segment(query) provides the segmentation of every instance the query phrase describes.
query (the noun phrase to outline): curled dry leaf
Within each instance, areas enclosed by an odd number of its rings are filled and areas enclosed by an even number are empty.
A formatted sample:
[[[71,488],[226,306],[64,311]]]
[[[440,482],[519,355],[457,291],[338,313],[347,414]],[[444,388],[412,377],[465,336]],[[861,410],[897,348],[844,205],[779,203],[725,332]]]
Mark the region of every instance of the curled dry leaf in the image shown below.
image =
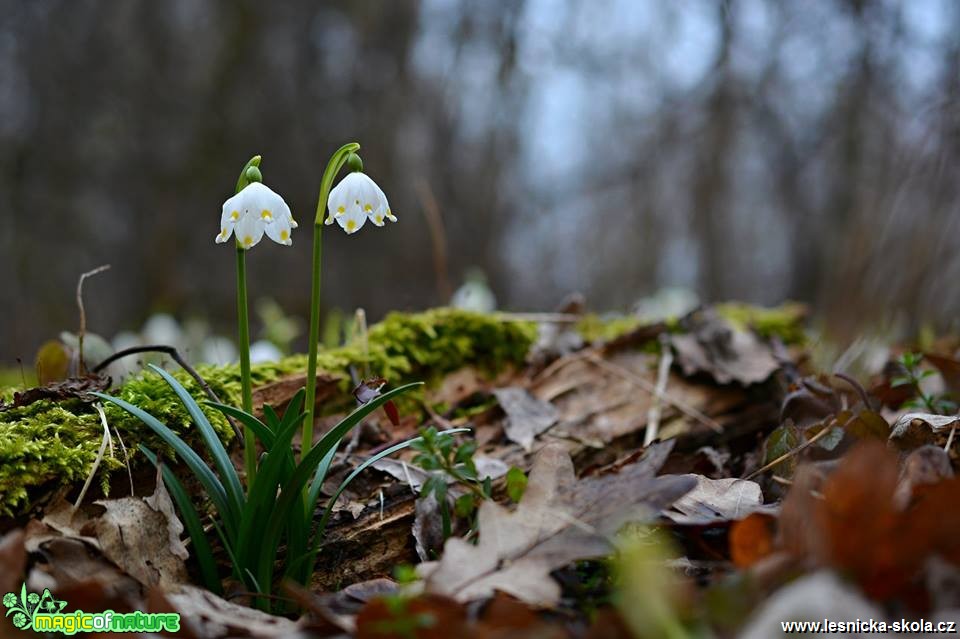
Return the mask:
[[[671,336],[671,343],[677,353],[677,360],[687,375],[703,372],[710,375],[720,384],[737,382],[745,386],[765,381],[780,366],[770,348],[751,333],[738,330],[714,313],[710,312],[693,316],[691,332]]]
[[[213,639],[241,637],[264,638],[283,637],[293,639],[300,637],[305,638],[306,634],[301,632],[297,623],[283,617],[274,616],[254,609],[227,601],[202,588],[185,585],[169,592],[164,592],[159,589],[152,590],[149,598],[151,609],[178,612],[181,616],[181,625],[195,636],[204,639]]]
[[[94,546],[105,557],[142,585],[169,588],[188,581],[185,563],[189,553],[180,539],[184,527],[176,515],[172,502],[158,472],[156,489],[152,496],[146,498],[132,497],[100,500],[93,503],[105,510],[100,516],[92,516],[62,500],[49,509],[42,523],[51,529],[47,534],[36,536],[45,540],[55,529],[64,539],[52,544],[64,550],[70,546],[67,539]],[[84,564],[89,561],[79,549],[69,555]],[[65,558],[65,566],[69,566],[70,560]]]
[[[956,415],[950,416],[919,412],[911,412],[903,415],[897,419],[890,433],[889,439],[907,439],[930,442],[932,433],[943,432],[960,425],[960,416]],[[923,424],[918,426],[917,422]]]
[[[476,546],[456,537],[446,541],[442,560],[419,566],[427,591],[452,597],[461,602],[486,598],[498,589],[532,605],[553,606],[559,600],[560,588],[549,576],[550,572],[575,560],[603,555],[611,550],[610,538],[624,522],[649,519],[694,487],[696,482],[692,477],[672,476],[654,477],[674,444],[670,441],[651,446],[639,462],[625,466],[617,473],[577,480],[569,455],[558,445],[546,445],[536,457],[523,499],[513,513],[492,501],[481,503],[478,514],[479,542]]]
[[[701,475],[685,475],[696,482],[695,488],[680,498],[662,514],[676,523],[688,525],[703,525],[739,519],[749,514],[761,506],[763,502],[761,488],[756,482],[736,478],[710,479]]]

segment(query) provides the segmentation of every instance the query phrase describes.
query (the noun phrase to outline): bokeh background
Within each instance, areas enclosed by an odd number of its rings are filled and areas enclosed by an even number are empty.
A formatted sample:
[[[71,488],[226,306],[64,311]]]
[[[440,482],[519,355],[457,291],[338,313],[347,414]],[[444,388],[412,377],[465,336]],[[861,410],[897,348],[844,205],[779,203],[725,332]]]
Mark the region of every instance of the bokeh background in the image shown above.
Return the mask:
[[[444,304],[472,267],[481,268],[502,309],[550,310],[573,290],[583,294],[592,309],[625,311],[663,287],[683,287],[704,301],[735,299],[771,305],[790,298],[810,303],[819,321],[839,334],[852,334],[871,322],[898,322],[907,330],[955,323],[960,302],[960,1],[766,0],[338,0],[168,0],[1,0],[0,22],[0,362],[30,361],[41,342],[77,325],[74,291],[79,274],[102,263],[114,266],[85,285],[89,329],[106,336],[138,329],[153,312],[206,319],[216,331],[232,335],[235,299],[232,249],[214,244],[220,209],[246,159],[260,152],[265,182],[284,195],[301,223],[312,219],[320,176],[330,152],[347,140],[358,139],[367,171],[384,188],[401,222],[386,229],[367,228],[350,238],[329,227],[325,239],[324,302],[327,309],[364,307],[372,321],[387,311]],[[272,297],[288,315],[308,315],[310,224],[302,224],[291,250],[264,242],[249,257],[251,297]]]

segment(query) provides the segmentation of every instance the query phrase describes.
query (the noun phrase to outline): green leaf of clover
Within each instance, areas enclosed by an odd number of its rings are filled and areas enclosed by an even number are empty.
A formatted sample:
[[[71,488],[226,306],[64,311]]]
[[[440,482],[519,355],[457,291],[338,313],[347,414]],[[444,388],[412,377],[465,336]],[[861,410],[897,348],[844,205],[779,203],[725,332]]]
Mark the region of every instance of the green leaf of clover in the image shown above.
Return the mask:
[[[18,603],[17,598],[15,594],[11,592],[4,594],[2,602],[5,607],[9,608],[14,607]]]

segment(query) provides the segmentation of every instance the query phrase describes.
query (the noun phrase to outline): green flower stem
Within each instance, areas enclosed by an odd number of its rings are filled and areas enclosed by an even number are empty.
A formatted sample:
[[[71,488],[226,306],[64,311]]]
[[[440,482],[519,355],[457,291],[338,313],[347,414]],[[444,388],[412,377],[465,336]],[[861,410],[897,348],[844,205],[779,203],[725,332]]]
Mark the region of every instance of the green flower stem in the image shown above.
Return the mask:
[[[305,454],[312,446],[316,391],[316,375],[320,314],[321,273],[322,265],[322,231],[327,203],[334,179],[342,167],[350,153],[355,153],[361,146],[356,143],[348,143],[335,152],[328,163],[322,177],[314,225],[311,298],[305,409],[306,416],[304,421],[301,442],[301,455]]]
[[[236,247],[238,334],[238,347],[240,358],[242,401],[242,409],[246,412],[252,414],[252,382],[251,378],[248,303],[246,280],[245,255],[246,251],[238,241]],[[256,440],[252,430],[244,426],[244,455],[247,487],[251,485],[256,474]],[[259,167],[262,156],[256,155],[248,161],[241,172],[236,187],[236,194],[246,187],[254,176],[259,176]]]
[[[241,385],[242,389],[242,409],[252,415],[252,389],[250,355],[249,351],[250,347],[247,288],[246,284],[245,249],[237,243],[236,250],[238,331],[238,348],[240,356]],[[247,485],[251,485],[256,473],[256,444],[254,434],[248,427],[244,427],[244,455]]]

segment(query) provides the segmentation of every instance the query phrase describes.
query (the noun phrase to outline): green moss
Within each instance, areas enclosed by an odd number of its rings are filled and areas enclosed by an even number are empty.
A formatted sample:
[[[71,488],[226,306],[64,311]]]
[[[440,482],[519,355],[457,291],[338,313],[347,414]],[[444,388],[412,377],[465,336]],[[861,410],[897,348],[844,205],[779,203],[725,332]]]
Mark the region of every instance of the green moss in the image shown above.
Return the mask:
[[[729,303],[719,304],[714,307],[718,314],[740,328],[749,328],[766,338],[777,336],[786,344],[804,344],[806,337],[804,323],[807,316],[807,308],[802,304],[794,302],[788,302],[772,308],[767,308],[738,303]]]
[[[576,324],[576,330],[586,342],[602,342],[609,341],[638,328],[643,323],[641,319],[632,315],[601,316],[591,313],[583,316]]]
[[[768,308],[733,302],[714,305],[716,312],[739,328],[755,330],[759,335],[768,338],[777,336],[787,344],[803,344],[805,339],[804,321],[807,314],[806,306],[798,303],[789,302],[776,307]],[[638,328],[645,323],[640,318],[630,315],[608,315],[586,314],[577,322],[576,329],[586,342],[602,342],[612,340]],[[672,317],[663,320],[671,331],[679,329],[678,318]]]
[[[492,374],[509,364],[521,364],[536,336],[536,326],[530,322],[504,321],[495,316],[448,309],[437,309],[418,314],[391,314],[382,322],[370,328],[366,347],[357,340],[346,346],[321,352],[318,356],[318,369],[343,376],[343,391],[351,385],[346,371],[353,365],[361,373],[386,377],[392,385],[419,380],[433,382],[468,363]],[[67,485],[84,480],[98,452],[103,430],[93,406],[76,400],[56,403],[47,400],[0,413],[0,514],[11,516],[23,512],[30,502],[32,491],[44,486]],[[133,377],[112,393],[157,417],[193,445],[200,449],[190,418],[171,390],[156,374],[145,372]],[[109,403],[104,407],[109,425],[117,430],[131,453],[140,442],[162,452],[166,448],[137,419]],[[198,372],[225,403],[240,404],[239,366],[233,365],[220,367],[200,366]],[[254,365],[252,374],[255,387],[267,384],[287,375],[305,372],[306,356],[295,355],[275,363]],[[217,411],[206,411],[215,428],[226,442],[233,435],[228,425]],[[204,398],[195,382],[182,370],[173,374],[198,399]],[[119,460],[108,460],[104,467],[108,472],[123,467]]]

